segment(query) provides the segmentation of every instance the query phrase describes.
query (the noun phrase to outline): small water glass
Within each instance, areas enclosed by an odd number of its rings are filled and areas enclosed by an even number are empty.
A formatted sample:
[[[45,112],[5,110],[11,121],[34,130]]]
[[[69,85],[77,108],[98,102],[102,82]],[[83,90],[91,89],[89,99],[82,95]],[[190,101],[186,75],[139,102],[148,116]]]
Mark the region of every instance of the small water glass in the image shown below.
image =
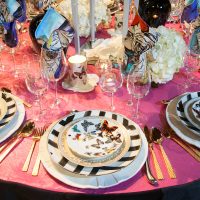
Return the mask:
[[[35,95],[37,99],[36,100],[36,101],[39,106],[39,113],[38,113],[34,115],[35,119],[33,120],[38,121],[39,121],[43,120],[44,110],[42,109],[41,100],[42,95],[47,91],[48,87],[48,80],[45,78],[44,73],[42,69],[40,64],[40,60],[38,56],[26,56],[25,55],[24,60],[27,60],[26,65],[25,71],[26,73],[25,81],[28,91]]]
[[[114,112],[115,108],[113,100],[114,93],[116,93],[119,88],[122,87],[123,81],[123,77],[121,72],[119,68],[118,69],[114,68],[113,69],[107,72],[101,74],[99,82],[99,84],[102,90],[103,91],[111,94],[111,104],[110,108],[112,112],[113,110]]]
[[[134,114],[133,117],[134,118],[137,120],[139,120],[138,114],[139,106],[140,99],[146,96],[149,92],[151,84],[151,80],[149,71],[146,67],[142,68],[143,69],[137,67],[137,64],[135,64],[135,66],[130,72],[128,75],[127,80],[127,89],[129,93],[130,94],[136,99],[137,99],[136,109]]]

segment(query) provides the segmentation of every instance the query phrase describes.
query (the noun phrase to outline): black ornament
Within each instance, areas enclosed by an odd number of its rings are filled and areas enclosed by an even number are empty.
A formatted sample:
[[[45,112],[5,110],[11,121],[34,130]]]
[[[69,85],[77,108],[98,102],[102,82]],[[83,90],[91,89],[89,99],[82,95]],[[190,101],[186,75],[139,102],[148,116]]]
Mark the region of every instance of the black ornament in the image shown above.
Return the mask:
[[[169,0],[140,0],[139,2],[139,6],[138,11],[141,18],[151,27],[157,28],[158,26],[163,25],[165,24],[170,14],[171,10],[171,5]]]

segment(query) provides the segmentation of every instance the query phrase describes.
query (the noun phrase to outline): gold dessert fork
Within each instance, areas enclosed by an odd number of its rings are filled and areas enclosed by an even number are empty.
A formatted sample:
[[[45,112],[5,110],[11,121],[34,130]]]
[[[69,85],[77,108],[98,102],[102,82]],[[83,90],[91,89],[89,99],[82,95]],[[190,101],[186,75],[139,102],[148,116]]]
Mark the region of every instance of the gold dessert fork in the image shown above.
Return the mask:
[[[36,144],[40,139],[41,137],[44,133],[46,129],[47,128],[44,127],[40,128],[36,128],[34,131],[34,135],[32,137],[33,142],[31,147],[29,151],[29,153],[23,166],[22,171],[26,172],[27,170],[28,172],[28,169],[32,155]]]
[[[153,141],[159,145],[163,158],[164,161],[169,175],[171,177],[169,178],[175,179],[176,177],[175,171],[174,170],[168,157],[162,145],[163,138],[160,130],[156,128],[152,128],[152,137]]]

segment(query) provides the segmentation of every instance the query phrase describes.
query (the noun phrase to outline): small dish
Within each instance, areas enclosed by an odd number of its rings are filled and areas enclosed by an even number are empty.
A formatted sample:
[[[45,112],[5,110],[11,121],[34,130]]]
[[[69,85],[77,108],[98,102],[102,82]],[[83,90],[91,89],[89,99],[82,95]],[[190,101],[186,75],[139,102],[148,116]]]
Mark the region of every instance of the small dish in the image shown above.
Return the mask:
[[[64,89],[71,90],[75,92],[86,93],[92,91],[93,91],[99,80],[99,77],[95,74],[87,74],[87,81],[86,85],[82,85],[81,87],[79,86],[72,86],[65,82],[62,82],[62,86]]]

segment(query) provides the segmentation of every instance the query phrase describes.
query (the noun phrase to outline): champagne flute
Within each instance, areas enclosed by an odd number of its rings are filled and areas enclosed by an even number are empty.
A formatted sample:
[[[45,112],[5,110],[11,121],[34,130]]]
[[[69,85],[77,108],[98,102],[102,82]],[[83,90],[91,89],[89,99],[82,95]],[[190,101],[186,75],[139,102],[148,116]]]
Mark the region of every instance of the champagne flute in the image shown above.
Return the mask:
[[[121,87],[122,87],[123,81],[123,77],[120,68],[117,69],[113,68],[112,70],[101,74],[99,82],[100,88],[101,86],[102,91],[106,92],[111,93],[111,107],[110,105],[111,111],[113,111],[115,110],[115,108],[113,100],[114,93]]]
[[[41,64],[44,71],[45,76],[50,82],[54,82],[55,84],[55,100],[52,106],[51,107],[55,108],[59,108],[60,105],[61,107],[64,102],[65,104],[65,102],[62,98],[58,98],[58,81],[62,79],[66,73],[67,69],[67,66],[66,57],[63,49],[61,48],[57,50],[55,50],[47,49],[44,45],[41,50]]]
[[[47,79],[45,79],[43,71],[40,65],[40,61],[37,56],[33,56],[33,57],[29,55],[29,58],[28,56],[24,56],[24,60],[27,60],[27,64],[25,69],[26,73],[26,76],[25,81],[28,91],[35,95],[37,99],[36,102],[38,103],[39,107],[39,113],[35,114],[35,121],[41,121],[43,120],[44,110],[42,109],[41,100],[41,96],[47,91],[48,87],[48,83]]]
[[[137,120],[139,120],[138,114],[139,106],[140,99],[147,95],[149,92],[151,84],[150,75],[149,70],[146,68],[145,62],[138,62],[138,63],[134,65],[134,67],[130,72],[128,75],[127,80],[127,89],[129,93],[130,94],[137,99],[136,109],[134,114],[133,117],[134,118]],[[144,64],[145,66],[143,66]]]

